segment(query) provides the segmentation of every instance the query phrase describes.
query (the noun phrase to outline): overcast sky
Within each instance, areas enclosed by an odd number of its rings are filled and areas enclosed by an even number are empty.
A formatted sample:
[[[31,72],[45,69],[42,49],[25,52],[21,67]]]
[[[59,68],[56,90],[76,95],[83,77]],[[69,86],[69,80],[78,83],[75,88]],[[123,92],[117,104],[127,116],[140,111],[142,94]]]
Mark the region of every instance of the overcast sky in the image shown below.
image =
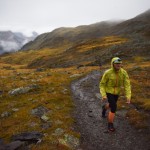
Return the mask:
[[[150,0],[0,0],[0,31],[4,30],[21,31],[28,34],[32,31],[35,31],[39,33],[49,32],[59,27],[75,27],[81,25],[86,25],[107,20],[130,19],[142,13],[150,8]]]

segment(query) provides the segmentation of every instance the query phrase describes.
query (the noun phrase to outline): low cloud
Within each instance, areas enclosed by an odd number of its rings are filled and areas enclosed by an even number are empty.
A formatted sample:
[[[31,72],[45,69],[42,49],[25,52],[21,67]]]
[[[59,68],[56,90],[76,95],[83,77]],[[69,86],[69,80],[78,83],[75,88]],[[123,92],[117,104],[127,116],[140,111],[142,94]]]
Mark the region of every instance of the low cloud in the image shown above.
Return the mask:
[[[24,34],[20,32],[4,31],[0,31],[0,54],[8,52],[14,52],[19,50],[22,46],[30,41],[34,40],[38,35],[36,32],[32,32],[32,36],[28,37],[24,35],[22,35]]]
[[[6,41],[1,40],[0,43],[1,47],[3,47],[3,49],[2,50],[6,52],[15,51],[17,51],[20,47],[16,42]]]

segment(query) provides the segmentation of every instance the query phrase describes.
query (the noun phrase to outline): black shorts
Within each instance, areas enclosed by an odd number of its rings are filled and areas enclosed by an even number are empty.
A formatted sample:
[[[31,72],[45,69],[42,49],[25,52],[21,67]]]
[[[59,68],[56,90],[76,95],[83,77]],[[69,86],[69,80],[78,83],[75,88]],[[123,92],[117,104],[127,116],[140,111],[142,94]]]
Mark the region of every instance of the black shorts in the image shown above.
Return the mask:
[[[107,93],[107,95],[109,106],[111,110],[112,113],[115,113],[117,108],[117,105],[118,95],[114,95],[114,94]]]

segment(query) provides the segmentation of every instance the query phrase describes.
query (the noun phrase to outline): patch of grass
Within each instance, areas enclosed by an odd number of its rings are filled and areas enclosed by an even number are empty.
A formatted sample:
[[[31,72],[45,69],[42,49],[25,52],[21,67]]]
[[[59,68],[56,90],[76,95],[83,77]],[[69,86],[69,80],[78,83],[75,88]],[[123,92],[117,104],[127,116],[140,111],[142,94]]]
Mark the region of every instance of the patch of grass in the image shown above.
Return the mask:
[[[137,104],[141,107],[142,105],[142,108],[147,110],[150,107],[146,106],[149,104],[146,102],[150,101],[148,100],[150,96],[149,92],[149,88],[150,78],[149,73],[148,73],[150,69],[150,67],[147,67],[147,64],[146,67],[143,66],[142,65],[140,71],[139,69],[135,71],[136,70],[134,70],[130,72],[131,80],[132,87],[132,91],[133,95],[132,93],[133,99],[132,97],[133,103]]]
[[[150,101],[149,96],[150,98],[149,89],[150,77],[149,73],[150,69],[149,62],[141,62],[137,61],[133,63],[129,63],[125,62],[124,68],[126,69],[129,75],[131,81],[131,85],[132,93],[131,103],[141,110],[142,111],[137,111],[128,107],[129,106],[125,105],[125,101],[126,101],[124,97],[119,99],[123,99],[118,102],[118,105],[119,109],[122,109],[122,107],[129,110],[129,111],[127,114],[127,116],[129,120],[129,122],[137,128],[146,128],[147,126],[147,121],[150,119],[147,114],[150,110]],[[141,58],[137,60],[139,60],[141,61]]]
[[[145,99],[145,101],[143,103],[142,108],[144,108],[146,110],[150,110],[150,99]]]
[[[138,110],[133,109],[129,111],[128,112],[126,116],[128,117],[130,124],[134,125],[137,129],[141,129],[144,128],[144,129],[148,127],[148,125],[146,121],[147,119],[147,117],[144,113],[140,112],[136,111]]]
[[[85,43],[81,44],[77,47],[77,51],[81,52],[80,53],[82,52],[91,51],[95,49],[99,49],[104,48],[109,46],[121,44],[127,41],[127,39],[116,36],[107,36],[109,37],[105,37],[93,40],[88,41]]]
[[[45,49],[36,50],[20,51],[13,53],[10,55],[10,54],[3,56],[0,57],[0,61],[3,62],[7,63],[8,64],[17,64],[21,65],[21,64],[23,65],[31,63],[33,60],[38,59],[44,59],[51,56],[58,55],[58,54],[63,52],[65,50],[58,48],[57,49],[51,48],[52,49],[48,48],[43,48]]]
[[[45,69],[39,73],[34,69],[27,69],[19,65],[12,65],[1,62],[0,67],[1,70],[0,75],[0,83],[1,91],[4,92],[0,96],[0,115],[6,112],[10,114],[4,117],[0,116],[1,117],[0,124],[0,137],[8,142],[10,140],[11,136],[22,132],[33,131],[37,131],[41,132],[45,134],[42,143],[37,146],[33,146],[32,150],[33,149],[39,150],[44,148],[45,149],[58,149],[58,139],[62,136],[53,136],[53,134],[57,128],[62,128],[65,133],[72,135],[78,138],[80,137],[80,134],[73,130],[74,120],[71,115],[74,109],[74,105],[72,99],[70,88],[70,83],[74,80],[78,78],[78,77],[71,78],[70,76],[74,74],[81,74],[82,76],[98,68],[94,67],[82,67],[78,69],[76,67],[52,69]],[[50,112],[47,116],[52,124],[52,126],[47,129],[41,128],[42,122],[39,118],[31,114],[32,109],[39,107],[39,106],[43,106],[50,110]],[[28,93],[15,95],[13,96],[8,94],[9,91],[20,87],[25,87],[32,84],[36,84],[39,88],[31,90]],[[69,148],[62,146],[64,145],[59,145],[59,148],[67,149]],[[12,111],[16,109],[18,111]]]
[[[144,57],[138,56],[133,57],[134,61],[134,62],[138,63],[136,62],[143,62],[144,61]]]

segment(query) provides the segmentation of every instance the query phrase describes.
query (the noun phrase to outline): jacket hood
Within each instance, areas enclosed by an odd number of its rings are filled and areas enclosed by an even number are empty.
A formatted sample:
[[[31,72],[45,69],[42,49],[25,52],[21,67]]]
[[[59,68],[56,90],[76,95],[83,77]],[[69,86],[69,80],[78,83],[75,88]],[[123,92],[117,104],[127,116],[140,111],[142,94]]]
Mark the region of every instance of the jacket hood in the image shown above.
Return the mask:
[[[121,59],[118,57],[113,57],[115,58],[112,58],[111,62],[111,66],[112,70],[114,67],[113,66],[113,62],[119,60],[117,59]]]

